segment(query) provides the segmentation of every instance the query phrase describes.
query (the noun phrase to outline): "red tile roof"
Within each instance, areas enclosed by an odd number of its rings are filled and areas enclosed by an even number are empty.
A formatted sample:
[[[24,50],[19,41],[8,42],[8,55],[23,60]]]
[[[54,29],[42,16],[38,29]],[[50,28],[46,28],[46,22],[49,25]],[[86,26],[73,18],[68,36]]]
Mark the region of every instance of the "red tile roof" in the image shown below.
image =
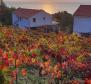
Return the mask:
[[[43,10],[31,9],[19,8],[15,10],[17,11],[13,12],[18,16],[23,18],[27,18],[31,17],[40,12],[46,12]]]
[[[80,6],[74,14],[74,16],[85,16],[90,17],[91,15],[91,5],[80,5]]]

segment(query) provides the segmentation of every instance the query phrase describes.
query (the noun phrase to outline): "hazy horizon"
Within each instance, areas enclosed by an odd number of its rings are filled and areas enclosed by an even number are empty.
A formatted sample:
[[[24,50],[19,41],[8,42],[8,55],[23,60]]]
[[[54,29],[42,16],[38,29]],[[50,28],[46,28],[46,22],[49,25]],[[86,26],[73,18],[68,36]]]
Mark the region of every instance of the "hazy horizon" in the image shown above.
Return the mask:
[[[4,2],[5,2],[7,6],[12,7],[18,8],[19,7],[25,8],[36,9],[42,9],[50,13],[54,13],[60,11],[67,11],[72,14],[73,14],[80,5],[85,4],[83,5],[87,4],[90,5],[91,3],[91,1],[89,0],[67,0],[69,1],[63,0],[48,0],[44,1],[38,0],[30,0],[32,1],[26,0],[27,1],[21,0],[17,0],[19,1],[13,0],[4,0]]]

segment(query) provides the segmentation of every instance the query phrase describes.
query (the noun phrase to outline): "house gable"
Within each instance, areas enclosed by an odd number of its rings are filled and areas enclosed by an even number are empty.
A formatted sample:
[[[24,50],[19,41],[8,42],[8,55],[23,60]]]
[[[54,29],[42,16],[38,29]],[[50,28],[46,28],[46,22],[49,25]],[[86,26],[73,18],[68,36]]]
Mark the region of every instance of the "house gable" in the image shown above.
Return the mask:
[[[17,10],[12,13],[14,13],[18,16],[24,18],[29,18],[35,15],[40,12],[46,12],[44,10],[32,9],[19,8],[17,9],[15,9]]]
[[[91,5],[80,5],[80,6],[76,11],[74,14],[74,16],[80,16],[91,17]]]
[[[52,24],[52,15],[49,14],[43,11],[41,12],[40,12],[29,18],[30,22],[30,25],[33,27],[41,26],[50,25]],[[36,20],[34,23],[33,19],[37,19]]]

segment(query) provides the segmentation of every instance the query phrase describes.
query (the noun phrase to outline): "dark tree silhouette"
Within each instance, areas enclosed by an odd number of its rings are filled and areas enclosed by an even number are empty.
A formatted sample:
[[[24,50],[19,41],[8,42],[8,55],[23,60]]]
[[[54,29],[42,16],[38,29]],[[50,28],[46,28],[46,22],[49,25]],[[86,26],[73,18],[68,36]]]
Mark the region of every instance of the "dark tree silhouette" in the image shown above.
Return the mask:
[[[72,30],[73,21],[73,17],[72,14],[71,14],[66,11],[62,11],[62,12],[55,13],[53,16],[56,21],[60,23],[59,26],[60,24],[60,30],[66,32],[72,32],[73,28]]]
[[[4,84],[5,79],[2,73],[2,71],[0,71],[0,84]]]
[[[0,0],[0,24],[5,25],[11,25],[12,23],[12,11],[16,10],[14,9],[16,8],[11,8],[7,7],[5,3],[4,4],[3,0]]]

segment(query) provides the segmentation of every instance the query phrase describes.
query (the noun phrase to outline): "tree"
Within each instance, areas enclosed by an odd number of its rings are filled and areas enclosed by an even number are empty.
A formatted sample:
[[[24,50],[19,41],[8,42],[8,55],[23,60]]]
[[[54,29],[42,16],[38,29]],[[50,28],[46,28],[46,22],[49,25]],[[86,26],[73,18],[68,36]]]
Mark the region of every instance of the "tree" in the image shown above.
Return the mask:
[[[5,25],[11,25],[12,23],[12,11],[16,10],[14,9],[16,8],[11,8],[7,7],[5,3],[4,4],[3,0],[0,0],[0,24]]]
[[[0,0],[0,23],[2,23],[2,21],[3,17],[2,17],[4,13],[5,4],[4,4],[3,0]]]
[[[69,13],[67,11],[63,11],[61,12],[55,13],[53,16],[58,23],[59,21],[59,24],[62,32],[63,31],[66,32],[64,31],[68,32],[72,32],[73,19],[73,16]]]
[[[5,79],[3,74],[1,70],[0,71],[0,84],[4,84]]]
[[[6,25],[12,25],[12,12],[16,9],[14,8],[8,8],[8,6],[5,10],[4,14],[2,15],[4,15],[3,18],[3,24]]]

